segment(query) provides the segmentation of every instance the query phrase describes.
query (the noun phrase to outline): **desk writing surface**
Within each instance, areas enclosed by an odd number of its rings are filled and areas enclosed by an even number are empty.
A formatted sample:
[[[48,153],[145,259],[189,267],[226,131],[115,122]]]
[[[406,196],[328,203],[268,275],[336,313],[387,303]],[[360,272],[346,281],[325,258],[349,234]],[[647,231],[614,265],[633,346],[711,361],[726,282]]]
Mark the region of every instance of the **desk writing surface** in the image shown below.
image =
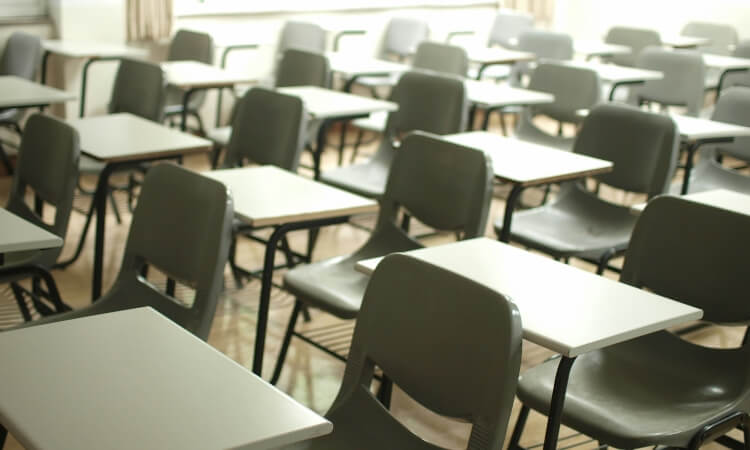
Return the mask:
[[[167,157],[175,155],[208,150],[212,147],[211,141],[191,135],[127,113],[120,113],[100,116],[94,116],[70,120],[67,122],[79,132],[81,151],[85,154],[100,161],[117,162],[148,157]]]
[[[602,56],[625,55],[632,53],[632,48],[624,45],[605,43],[607,42],[592,40],[574,40],[574,52],[585,57]]]
[[[160,64],[166,75],[168,83],[180,88],[186,89],[193,88],[205,88],[230,87],[235,84],[256,82],[256,79],[248,75],[231,71],[207,64],[195,61],[169,61]]]
[[[325,434],[332,430],[331,423],[309,410],[151,308],[138,308],[0,333],[0,351],[4,360],[0,368],[0,421],[26,448],[91,449],[179,448],[184,449],[269,448]]]
[[[703,57],[704,63],[707,67],[720,69],[723,70],[750,69],[750,59],[730,56],[711,54],[706,53],[702,55]]]
[[[261,166],[209,171],[202,174],[225,184],[232,192],[235,214],[248,223],[254,226],[276,225],[299,221],[353,215],[378,211],[377,202],[319,182],[294,174],[273,166]]]
[[[681,197],[692,201],[743,214],[750,215],[750,195],[725,189],[715,189],[701,192],[683,195]],[[631,207],[631,212],[638,214],[642,213],[648,203],[639,203]]]
[[[610,64],[587,61],[564,61],[562,64],[594,70],[599,76],[602,81],[614,83],[623,83],[659,80],[663,79],[663,72],[636,68],[620,66],[614,64]]]
[[[568,357],[572,357],[680,324],[700,319],[703,315],[701,310],[553,260],[488,238],[479,238],[411,251],[405,253],[460,274],[508,296],[517,305],[521,315],[524,338]],[[371,274],[381,258],[374,258],[357,263],[357,270]]]
[[[662,36],[661,38],[662,44],[671,47],[678,49],[681,48],[693,48],[710,44],[712,42],[709,38],[693,36],[681,35],[677,35],[675,36]]]
[[[511,64],[516,62],[531,61],[536,60],[536,55],[532,53],[496,47],[471,47],[466,49],[468,58],[472,62],[483,64]]]
[[[375,99],[313,86],[300,86],[298,87],[291,87],[277,88],[279,92],[301,98],[307,112],[311,114],[315,119],[323,119],[364,115],[380,111],[394,111],[398,109],[398,105],[393,102]]]
[[[554,96],[549,93],[514,87],[504,84],[498,84],[484,81],[470,80],[464,80],[466,89],[467,99],[474,104],[480,107],[520,106],[527,105],[546,104],[554,102]]]
[[[38,106],[64,102],[76,99],[76,95],[72,93],[46,86],[15,76],[0,76],[0,108],[17,108],[33,106]]]
[[[63,240],[58,236],[18,216],[3,208],[0,208],[0,242],[0,254],[18,251],[38,250],[63,246]]]
[[[145,57],[147,54],[147,50],[124,45],[85,40],[43,40],[42,45],[44,50],[49,52],[68,57],[75,58],[117,57],[124,57],[128,56],[135,57]]]
[[[541,145],[482,131],[475,131],[444,136],[444,139],[464,146],[481,150],[488,154],[492,160],[494,173],[497,178],[508,182],[527,185],[543,184],[594,175],[611,171],[614,166],[611,162],[583,155],[580,155]]]
[[[673,114],[671,116],[678,128],[682,139],[689,141],[693,141],[705,139],[718,139],[750,136],[750,127],[747,127],[734,124],[681,115]]]
[[[382,60],[371,57],[367,55],[346,54],[338,52],[327,52],[326,54],[332,71],[342,74],[346,78],[350,78],[356,76],[383,76],[405,72],[412,69],[409,65],[405,64]]]

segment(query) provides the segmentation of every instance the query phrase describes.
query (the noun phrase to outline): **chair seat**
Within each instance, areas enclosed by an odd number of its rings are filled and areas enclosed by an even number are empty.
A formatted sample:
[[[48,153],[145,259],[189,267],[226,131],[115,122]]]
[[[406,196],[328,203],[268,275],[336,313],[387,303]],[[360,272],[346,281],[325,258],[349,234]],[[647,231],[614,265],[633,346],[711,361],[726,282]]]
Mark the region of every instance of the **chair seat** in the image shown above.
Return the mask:
[[[736,399],[746,383],[747,374],[741,368],[746,366],[746,353],[741,350],[717,351],[688,343],[667,332],[660,332],[600,350],[579,356],[573,365],[569,380],[562,418],[563,423],[585,434],[597,437],[604,444],[620,448],[633,448],[656,445],[665,445],[685,448],[694,434],[703,426],[727,414],[736,408],[747,410],[748,398]],[[538,411],[547,413],[558,361],[553,359],[522,374],[519,380],[517,395],[524,404]]]
[[[581,191],[578,187],[566,186],[561,194],[561,198],[555,202],[541,207],[514,213],[511,232],[511,240],[542,251],[556,257],[566,257],[573,256],[597,258],[608,249],[625,250],[637,217],[630,212],[628,207],[612,204],[599,199],[593,195]],[[502,220],[495,223],[495,229],[499,234],[502,228]]]
[[[376,198],[382,196],[384,192],[389,170],[389,166],[378,160],[371,160],[364,163],[347,166],[322,173],[320,179],[323,182],[357,194],[370,198]]]
[[[441,448],[426,442],[396,421],[380,403],[360,386],[355,391],[347,402],[326,417],[336,424],[334,430],[331,434],[312,440],[283,448],[293,450],[349,450],[355,448],[363,450],[389,448],[393,449],[436,450]]]
[[[385,129],[388,116],[388,112],[376,112],[365,118],[356,119],[351,122],[351,124],[361,129],[374,132],[382,133]]]
[[[206,131],[206,138],[214,142],[217,146],[224,147],[228,144],[231,136],[232,130],[232,126],[226,126],[224,127],[216,128]]]
[[[352,319],[357,317],[365,290],[370,277],[355,270],[356,263],[362,260],[386,255],[390,253],[405,251],[420,248],[420,244],[405,236],[393,226],[386,226],[381,229],[369,240],[367,244],[355,253],[347,257],[338,257],[306,265],[299,266],[287,272],[284,277],[284,286],[291,293],[309,305],[325,311],[344,319]]]
[[[695,167],[691,174],[689,189],[690,193],[706,191],[716,189],[726,189],[744,193],[750,195],[750,177],[728,168],[722,167],[718,162],[710,160],[701,160]],[[673,193],[680,193],[681,183],[671,189]]]

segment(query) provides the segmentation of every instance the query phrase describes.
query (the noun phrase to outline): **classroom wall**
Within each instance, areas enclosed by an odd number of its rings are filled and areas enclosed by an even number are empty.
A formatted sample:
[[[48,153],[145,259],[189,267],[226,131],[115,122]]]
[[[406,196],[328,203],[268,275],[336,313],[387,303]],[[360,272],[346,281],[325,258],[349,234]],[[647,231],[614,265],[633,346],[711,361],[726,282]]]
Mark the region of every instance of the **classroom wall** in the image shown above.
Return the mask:
[[[628,25],[655,29],[664,34],[671,35],[678,34],[685,23],[689,21],[703,21],[732,24],[736,27],[741,38],[750,38],[750,2],[745,0],[577,0],[557,0],[556,10],[555,29],[572,33],[575,38],[584,38],[595,39],[603,37],[608,29],[614,25]]]

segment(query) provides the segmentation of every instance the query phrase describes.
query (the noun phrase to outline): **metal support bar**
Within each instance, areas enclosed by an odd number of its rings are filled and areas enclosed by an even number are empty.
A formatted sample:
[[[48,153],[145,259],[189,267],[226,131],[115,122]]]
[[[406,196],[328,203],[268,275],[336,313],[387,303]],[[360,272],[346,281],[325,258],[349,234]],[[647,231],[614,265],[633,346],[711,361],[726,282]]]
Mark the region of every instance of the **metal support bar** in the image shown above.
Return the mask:
[[[339,50],[339,45],[342,38],[346,36],[365,35],[367,30],[342,30],[335,34],[333,41],[333,51],[335,52]]]
[[[514,184],[507,199],[504,212],[503,225],[499,239],[501,241],[507,243],[510,239],[510,232],[512,221],[512,217],[514,209],[520,198],[520,196],[525,187],[519,184]]]
[[[698,140],[694,142],[686,144],[686,161],[684,169],[685,170],[684,177],[681,189],[681,195],[688,194],[691,173],[694,166],[694,158],[700,147],[707,144],[732,143],[734,140],[733,136],[728,138],[719,138]]]
[[[551,399],[547,425],[545,433],[545,438],[543,450],[556,450],[561,420],[568,380],[572,366],[576,358],[572,357],[562,356],[559,361]]]
[[[646,82],[642,80],[637,80],[639,81],[631,81],[617,82],[613,83],[608,97],[609,101],[613,101],[615,92],[618,87],[628,85],[636,85],[643,84]]]
[[[718,100],[724,83],[726,75],[733,73],[737,73],[746,72],[750,70],[750,68],[731,68],[723,71],[720,75],[717,85],[717,90],[715,100]]]
[[[266,246],[259,304],[252,370],[256,375],[261,376],[262,372],[266,332],[269,311],[273,271],[274,263],[277,247],[280,241],[288,232],[303,229],[312,229],[335,224],[348,222],[349,216],[340,216],[338,217],[302,221],[283,224],[277,227],[271,235]]]
[[[220,66],[222,69],[226,68],[226,63],[228,55],[231,51],[243,49],[246,50],[254,50],[259,48],[259,44],[240,44],[236,45],[230,45],[225,47],[222,53],[220,62]],[[217,128],[220,126],[223,95],[223,89],[219,89],[217,95],[217,110],[216,114],[215,125]]]
[[[100,61],[118,61],[122,59],[119,57],[93,57],[86,60],[82,69],[81,88],[80,98],[79,103],[79,117],[84,117],[85,111],[85,106],[86,92],[88,73],[89,66],[95,62]]]
[[[180,130],[184,132],[187,130],[187,124],[188,106],[190,97],[195,91],[200,90],[197,88],[188,88],[183,95],[182,108],[180,116],[181,116]]]

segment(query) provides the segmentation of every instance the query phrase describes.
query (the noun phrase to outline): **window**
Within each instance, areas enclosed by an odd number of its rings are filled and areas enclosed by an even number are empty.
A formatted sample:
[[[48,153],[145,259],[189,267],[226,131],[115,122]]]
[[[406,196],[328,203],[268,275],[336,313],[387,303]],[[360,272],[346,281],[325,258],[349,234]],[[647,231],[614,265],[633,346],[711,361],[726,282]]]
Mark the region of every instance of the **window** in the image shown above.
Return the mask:
[[[46,0],[0,0],[0,18],[12,18],[33,17],[37,17],[46,15],[47,9]]]

